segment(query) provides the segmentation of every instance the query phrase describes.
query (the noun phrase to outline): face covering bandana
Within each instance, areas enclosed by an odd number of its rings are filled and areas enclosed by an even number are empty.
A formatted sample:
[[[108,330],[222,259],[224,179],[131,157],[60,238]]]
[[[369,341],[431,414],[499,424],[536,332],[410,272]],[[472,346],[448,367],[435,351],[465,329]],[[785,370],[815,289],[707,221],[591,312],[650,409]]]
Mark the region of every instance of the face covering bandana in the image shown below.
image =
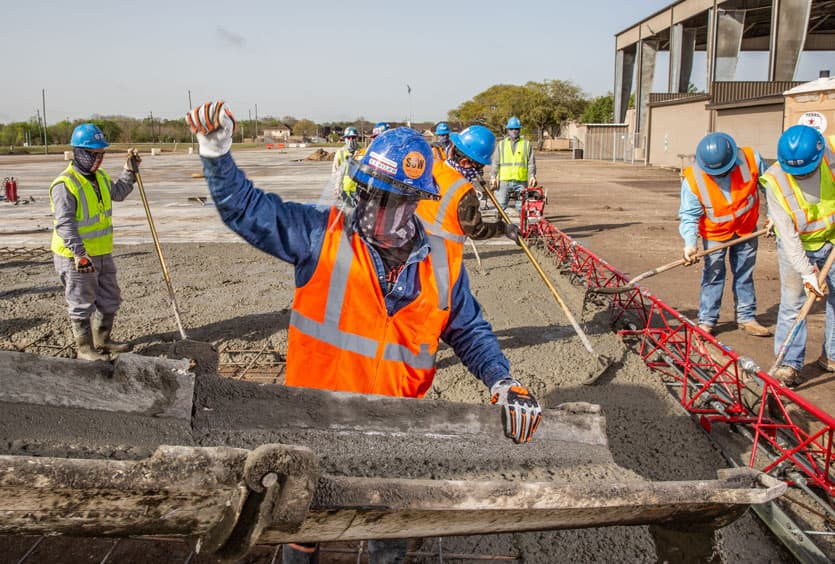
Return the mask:
[[[81,148],[75,147],[77,148],[73,148],[73,160],[76,167],[82,174],[92,174],[96,172],[100,166],[104,157],[104,153],[97,153]]]
[[[448,145],[450,141],[449,135],[443,134],[438,136],[438,140],[439,144],[444,145]]]
[[[354,152],[358,149],[358,140],[355,138],[347,138],[346,141],[346,148],[349,152],[353,153]]]
[[[418,202],[402,198],[392,197],[386,192],[372,196],[366,195],[364,191],[360,191],[360,196],[356,211],[357,224],[360,232],[366,239],[374,245],[385,249],[392,248],[400,248],[411,244],[416,234],[416,226],[414,214]]]
[[[453,160],[453,154],[447,161],[451,166],[465,177],[468,182],[472,183],[478,177],[480,173],[480,169],[476,167],[472,166],[465,168],[457,161]]]
[[[520,136],[520,130],[516,129],[510,129],[509,128],[508,133],[509,138],[514,140],[519,138]]]

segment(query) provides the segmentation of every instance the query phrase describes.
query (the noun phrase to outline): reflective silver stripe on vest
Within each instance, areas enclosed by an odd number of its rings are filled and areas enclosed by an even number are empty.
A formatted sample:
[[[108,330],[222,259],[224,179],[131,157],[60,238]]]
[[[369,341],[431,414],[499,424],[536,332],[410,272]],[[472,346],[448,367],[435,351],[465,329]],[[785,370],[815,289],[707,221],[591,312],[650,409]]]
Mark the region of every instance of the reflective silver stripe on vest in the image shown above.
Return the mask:
[[[113,231],[112,225],[100,230],[87,232],[79,233],[80,238],[83,240],[91,239],[111,234]]]
[[[354,257],[352,247],[344,229],[337,247],[336,258],[330,280],[323,324],[313,320],[293,309],[291,313],[290,324],[306,335],[340,349],[374,359],[379,345],[376,340],[339,330],[339,323],[344,302],[350,268]],[[405,363],[414,369],[431,369],[434,365],[435,355],[429,354],[429,344],[420,344],[417,356],[405,346],[387,343],[383,352],[383,359]],[[432,259],[433,269],[437,282],[442,309],[448,309],[449,283],[449,270],[444,243],[442,239],[428,235],[431,249],[438,253],[438,260]],[[435,265],[443,259],[443,267]],[[441,250],[435,251],[437,244]]]
[[[828,224],[833,222],[833,217],[829,216],[829,222],[824,218],[808,223],[806,214],[804,210],[797,199],[787,175],[780,167],[775,167],[769,171],[782,195],[788,204],[795,219],[797,232],[800,234],[808,234],[823,230],[827,228]]]
[[[431,261],[434,275],[438,289],[439,299],[439,309],[445,311],[449,309],[450,274],[448,257],[445,243],[443,239],[437,236],[431,234],[427,234],[427,238],[429,242],[432,254]]]
[[[467,235],[453,233],[448,231],[443,228],[443,223],[447,210],[459,188],[467,183],[466,179],[461,178],[450,186],[441,199],[438,211],[432,224],[420,218],[419,218],[425,227],[431,231],[431,233],[438,235],[455,242],[463,243],[467,240]]]
[[[749,195],[746,199],[746,204],[734,213],[721,216],[716,216],[704,177],[705,173],[697,164],[693,164],[693,171],[700,197],[706,215],[713,223],[722,223],[731,221],[742,216],[754,207],[757,202],[756,193]],[[737,161],[737,165],[745,182],[750,182],[751,176],[747,161],[741,149],[740,149]]]
[[[99,223],[99,214],[91,216],[89,204],[86,196],[86,192],[73,173],[71,173],[61,178],[67,179],[73,183],[76,188],[82,208],[82,219],[75,224],[80,228],[87,227]],[[95,178],[102,180],[110,195],[112,183],[103,175],[97,173]],[[104,210],[105,217],[112,217],[112,208]],[[83,239],[89,239],[89,236],[84,236]],[[98,233],[104,234],[102,231]]]

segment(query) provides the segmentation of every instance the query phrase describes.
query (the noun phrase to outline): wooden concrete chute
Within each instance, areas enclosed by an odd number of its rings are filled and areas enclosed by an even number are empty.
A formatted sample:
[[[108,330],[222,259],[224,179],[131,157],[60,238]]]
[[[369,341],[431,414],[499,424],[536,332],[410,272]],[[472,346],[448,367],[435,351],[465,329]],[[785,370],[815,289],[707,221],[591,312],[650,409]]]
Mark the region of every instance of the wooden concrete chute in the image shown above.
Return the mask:
[[[326,476],[320,478],[315,456],[309,449],[284,445],[265,445],[252,451],[223,447],[160,447],[149,460],[126,461],[0,456],[0,534],[60,534],[80,536],[177,536],[192,539],[197,550],[228,559],[238,559],[256,544],[341,541],[374,538],[422,537],[580,528],[614,525],[659,524],[674,527],[718,528],[736,520],[751,504],[768,503],[786,491],[786,484],[750,469],[720,470],[718,480],[679,482],[574,483],[381,479]]]

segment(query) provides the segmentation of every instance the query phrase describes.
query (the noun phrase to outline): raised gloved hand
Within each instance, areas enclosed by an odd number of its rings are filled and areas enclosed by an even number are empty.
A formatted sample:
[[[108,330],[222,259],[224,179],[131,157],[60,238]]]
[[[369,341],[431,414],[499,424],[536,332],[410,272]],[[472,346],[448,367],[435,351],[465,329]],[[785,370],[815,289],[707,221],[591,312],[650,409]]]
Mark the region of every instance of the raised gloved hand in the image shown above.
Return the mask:
[[[818,281],[818,272],[816,268],[815,273],[811,274],[802,275],[802,279],[804,284],[804,289],[808,297],[811,294],[815,296],[816,300],[818,300],[824,296],[828,291],[825,283],[822,289]]]
[[[139,154],[138,149],[133,148],[129,148],[127,152],[126,159],[124,166],[125,170],[134,172],[138,172],[138,166],[142,160]]]
[[[537,184],[537,180],[535,176],[531,175],[528,180],[528,186],[531,187],[535,187]]]
[[[221,99],[216,102],[208,102],[193,109],[187,115],[187,121],[192,131],[197,137],[199,145],[199,154],[204,157],[215,158],[228,153],[231,148],[233,135],[236,125],[234,117],[228,107]]]
[[[505,223],[505,236],[519,245],[520,239],[520,231],[519,226],[512,223]]]
[[[698,252],[698,248],[695,246],[685,246],[683,250],[683,257],[685,266],[689,266],[698,262],[700,258],[695,256]]]
[[[511,438],[517,443],[529,442],[541,421],[541,409],[535,398],[517,380],[510,378],[505,378],[494,384],[491,388],[491,402],[504,407],[502,414],[502,419],[506,435]]]
[[[95,268],[90,258],[86,256],[82,256],[78,257],[74,257],[75,267],[75,271],[82,273],[90,273],[95,272]]]

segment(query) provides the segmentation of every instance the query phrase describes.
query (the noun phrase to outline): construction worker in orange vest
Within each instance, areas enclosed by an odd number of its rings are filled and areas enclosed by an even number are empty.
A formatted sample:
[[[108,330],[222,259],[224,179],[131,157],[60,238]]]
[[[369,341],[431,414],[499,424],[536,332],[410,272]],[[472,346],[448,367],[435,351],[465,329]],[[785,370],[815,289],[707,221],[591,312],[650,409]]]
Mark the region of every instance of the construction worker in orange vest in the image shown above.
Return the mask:
[[[406,128],[390,129],[376,138],[361,159],[350,159],[348,173],[357,184],[358,204],[347,215],[337,206],[327,208],[283,201],[280,196],[256,189],[235,164],[230,152],[235,123],[232,113],[222,101],[197,106],[186,117],[198,140],[208,186],[222,220],[255,247],[294,265],[296,289],[288,331],[286,385],[350,392],[420,398],[430,389],[435,373],[435,358],[441,338],[448,343],[470,371],[490,389],[492,403],[501,405],[506,434],[518,442],[529,442],[539,423],[541,410],[535,398],[510,375],[509,363],[500,350],[497,339],[470,290],[467,274],[453,242],[425,233],[414,212],[421,199],[439,197],[432,175],[432,148],[417,131]],[[371,563],[405,556],[406,540],[368,542]],[[317,561],[316,545],[287,545],[282,555],[286,563]]]
[[[786,130],[778,140],[777,160],[762,177],[762,183],[766,188],[769,213],[773,220],[778,239],[778,260],[780,269],[781,297],[775,334],[774,352],[778,355],[803,305],[807,293],[823,298],[827,286],[824,340],[821,354],[816,363],[818,367],[826,372],[835,372],[835,269],[829,270],[824,287],[819,284],[818,273],[835,245],[835,135],[827,141],[818,130],[806,125],[794,125]],[[802,320],[798,326],[798,332],[787,348],[782,362],[773,375],[785,385],[791,387],[801,383],[800,369],[804,366],[807,334],[806,320]]]
[[[495,135],[482,125],[474,125],[465,129],[459,134],[453,132],[448,149],[448,154],[445,160],[435,160],[433,167],[433,176],[440,190],[440,200],[425,199],[420,202],[417,209],[417,214],[427,231],[463,245],[467,238],[478,240],[504,235],[515,241],[518,239],[519,230],[518,226],[500,221],[491,223],[484,222],[480,210],[480,201],[472,184],[473,181],[480,180],[484,166],[490,163],[495,144]]]
[[[759,214],[759,201],[758,184],[760,175],[765,168],[762,158],[749,147],[738,148],[732,137],[724,133],[715,132],[707,135],[699,142],[696,152],[696,164],[684,170],[681,192],[680,221],[680,233],[684,241],[683,257],[687,266],[695,262],[697,235],[701,235],[703,248],[707,250],[720,244],[756,231]],[[712,335],[718,322],[726,274],[725,258],[728,254],[732,274],[737,326],[750,335],[764,337],[772,333],[755,319],[756,302],[753,275],[759,241],[755,238],[705,256],[702,275],[698,319],[699,328]]]

